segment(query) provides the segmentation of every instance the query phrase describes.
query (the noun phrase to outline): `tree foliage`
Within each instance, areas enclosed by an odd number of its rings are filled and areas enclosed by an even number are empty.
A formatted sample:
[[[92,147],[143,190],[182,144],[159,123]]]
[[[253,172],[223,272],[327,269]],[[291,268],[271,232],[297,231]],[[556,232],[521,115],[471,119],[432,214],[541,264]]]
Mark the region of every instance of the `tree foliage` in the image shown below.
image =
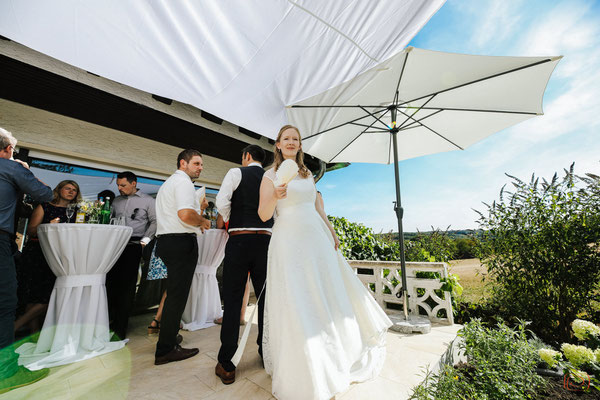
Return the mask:
[[[479,254],[494,282],[492,288],[493,296],[506,314],[532,321],[531,328],[544,339],[550,341],[556,340],[556,332],[560,341],[569,341],[569,324],[581,314],[592,315],[592,301],[598,296],[600,277],[600,179],[595,175],[581,176],[574,175],[572,164],[561,179],[556,173],[550,182],[533,176],[527,183],[511,175],[513,191],[509,191],[504,188],[500,191],[499,200],[487,206],[487,210],[480,214],[479,224],[485,232],[478,246]]]
[[[400,261],[400,256],[397,234],[376,235],[371,229],[361,224],[348,221],[346,218],[328,216],[330,221],[334,227],[340,241],[340,247],[346,259],[361,260],[386,261]],[[405,240],[405,255],[406,261],[419,262],[446,262],[454,258],[456,253],[456,244],[446,231],[435,229],[431,232],[423,233],[419,232],[410,240]]]

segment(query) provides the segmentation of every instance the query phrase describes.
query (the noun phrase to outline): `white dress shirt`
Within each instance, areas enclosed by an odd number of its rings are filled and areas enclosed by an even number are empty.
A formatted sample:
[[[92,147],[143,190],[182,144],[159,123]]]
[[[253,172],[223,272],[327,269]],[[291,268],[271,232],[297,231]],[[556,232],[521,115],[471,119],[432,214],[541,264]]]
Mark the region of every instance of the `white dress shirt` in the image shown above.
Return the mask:
[[[227,173],[224,178],[219,191],[216,197],[216,206],[220,215],[223,217],[223,221],[225,222],[229,221],[231,210],[231,200],[234,192],[238,187],[242,178],[242,174],[240,168],[232,168]],[[239,228],[235,228],[229,229],[229,231],[244,230],[261,230],[271,231],[271,228],[261,228],[241,227]],[[263,168],[261,164],[257,162],[253,162],[248,165],[248,167],[256,167]]]
[[[200,213],[200,207],[196,200],[195,189],[191,179],[183,170],[178,170],[167,179],[159,189],[156,199],[157,235],[176,233],[198,233],[198,228],[184,223],[177,215],[178,211],[184,209],[193,209]]]

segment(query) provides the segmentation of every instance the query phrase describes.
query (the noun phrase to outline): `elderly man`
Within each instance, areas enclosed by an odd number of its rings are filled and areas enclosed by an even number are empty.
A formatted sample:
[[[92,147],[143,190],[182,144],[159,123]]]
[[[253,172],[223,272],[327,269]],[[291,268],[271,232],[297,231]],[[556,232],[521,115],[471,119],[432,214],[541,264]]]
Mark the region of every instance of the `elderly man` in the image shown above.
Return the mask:
[[[198,248],[196,234],[199,227],[202,231],[210,228],[210,221],[202,217],[200,211],[200,205],[196,199],[193,181],[198,178],[203,168],[203,162],[201,153],[192,149],[183,150],[178,156],[177,163],[178,170],[166,180],[159,190],[156,201],[157,227],[157,240],[155,253],[165,263],[167,270],[167,293],[155,355],[155,365],[183,360],[198,354],[199,350],[195,348],[187,349],[183,348],[177,343],[180,320],[186,304],[198,257]]]
[[[13,159],[13,152],[17,142],[10,132],[0,128],[0,394],[15,388],[29,384],[45,377],[49,373],[48,369],[36,371],[31,371],[17,365],[18,357],[12,348],[15,313],[17,302],[17,284],[15,266],[13,256],[16,251],[16,246],[14,232],[14,219],[17,200],[21,192],[31,195],[34,200],[42,202],[52,201],[53,197],[52,190],[34,177],[26,163]]]
[[[111,328],[120,339],[124,339],[127,334],[128,321],[134,298],[139,266],[142,255],[142,250],[152,239],[156,232],[156,221],[155,200],[150,196],[140,191],[137,187],[137,176],[128,170],[117,175],[117,185],[120,195],[113,200],[112,213],[114,217],[123,217],[126,225],[133,228],[133,232],[128,244],[116,263],[107,275],[106,284],[109,313],[109,317],[112,322]]]

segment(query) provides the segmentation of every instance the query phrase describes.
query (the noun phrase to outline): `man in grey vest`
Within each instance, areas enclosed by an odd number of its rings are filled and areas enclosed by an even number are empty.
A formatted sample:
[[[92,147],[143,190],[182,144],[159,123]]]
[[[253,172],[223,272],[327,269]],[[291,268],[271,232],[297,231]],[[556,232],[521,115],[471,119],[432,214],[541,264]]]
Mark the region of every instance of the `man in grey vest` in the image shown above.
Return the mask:
[[[220,338],[222,343],[218,356],[218,362],[215,371],[225,385],[235,382],[235,366],[231,360],[237,349],[242,301],[249,272],[257,297],[263,287],[266,279],[267,254],[273,220],[263,222],[258,215],[259,191],[264,171],[262,164],[265,158],[265,151],[257,145],[250,145],[243,149],[242,158],[242,167],[229,170],[224,179],[216,199],[216,205],[225,222],[229,222],[228,228],[229,236],[225,251],[223,278],[223,292],[224,312]],[[264,294],[258,305],[259,309],[258,319],[259,327],[257,342],[259,346],[259,353],[262,358],[262,343],[264,304]]]

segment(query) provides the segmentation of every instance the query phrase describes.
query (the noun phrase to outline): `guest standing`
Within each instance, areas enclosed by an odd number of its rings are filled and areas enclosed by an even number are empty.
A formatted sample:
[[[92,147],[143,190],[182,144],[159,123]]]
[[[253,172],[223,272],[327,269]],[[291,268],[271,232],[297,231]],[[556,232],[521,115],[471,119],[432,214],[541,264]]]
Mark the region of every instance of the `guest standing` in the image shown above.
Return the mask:
[[[138,275],[138,271],[143,249],[153,238],[156,232],[156,219],[155,200],[150,196],[140,191],[137,187],[137,176],[128,170],[117,175],[117,185],[120,195],[114,199],[112,206],[112,213],[114,217],[122,217],[127,225],[133,229],[131,238],[123,252],[115,264],[107,274],[106,283],[107,296],[111,328],[121,340],[127,336],[128,320],[132,308]]]
[[[18,358],[12,347],[14,336],[13,326],[17,301],[17,286],[15,266],[13,257],[17,250],[14,232],[14,216],[19,193],[23,192],[29,194],[37,201],[51,201],[53,197],[51,189],[35,178],[26,163],[13,160],[13,152],[17,142],[10,132],[0,128],[0,394],[19,387],[30,384],[48,375],[49,369],[33,371],[18,366],[17,362]]]
[[[35,208],[31,216],[27,229],[28,241],[23,250],[23,255],[20,263],[22,274],[19,278],[19,285],[25,288],[27,305],[25,313],[15,321],[15,332],[29,322],[31,333],[40,329],[47,309],[56,278],[49,266],[43,253],[37,235],[37,229],[40,224],[53,223],[69,223],[66,211],[68,205],[78,203],[81,199],[79,184],[71,180],[63,180],[53,190],[53,201],[46,203],[42,203]]]
[[[224,311],[220,338],[222,343],[218,356],[218,362],[215,372],[225,385],[235,382],[235,366],[231,360],[237,349],[240,321],[243,317],[240,312],[249,274],[258,295],[264,285],[267,274],[267,253],[273,222],[272,218],[262,221],[258,215],[259,191],[264,172],[262,164],[265,158],[265,151],[257,145],[249,145],[243,151],[241,168],[230,169],[224,179],[217,197],[217,207],[225,222],[229,221],[228,230],[230,236],[225,251],[223,278],[223,289]],[[258,352],[262,358],[262,342],[264,299],[264,294],[258,303]]]
[[[163,315],[155,355],[155,365],[178,361],[194,356],[200,351],[196,348],[186,349],[177,344],[177,337],[181,319],[187,300],[198,257],[198,248],[196,234],[199,227],[202,231],[210,228],[210,221],[201,216],[200,206],[196,200],[193,180],[197,179],[203,169],[203,161],[201,153],[192,149],[183,150],[178,156],[177,163],[178,170],[166,180],[159,190],[156,201],[157,227],[156,255],[161,258],[167,268],[168,277],[167,282],[167,289],[168,295],[165,301]]]

